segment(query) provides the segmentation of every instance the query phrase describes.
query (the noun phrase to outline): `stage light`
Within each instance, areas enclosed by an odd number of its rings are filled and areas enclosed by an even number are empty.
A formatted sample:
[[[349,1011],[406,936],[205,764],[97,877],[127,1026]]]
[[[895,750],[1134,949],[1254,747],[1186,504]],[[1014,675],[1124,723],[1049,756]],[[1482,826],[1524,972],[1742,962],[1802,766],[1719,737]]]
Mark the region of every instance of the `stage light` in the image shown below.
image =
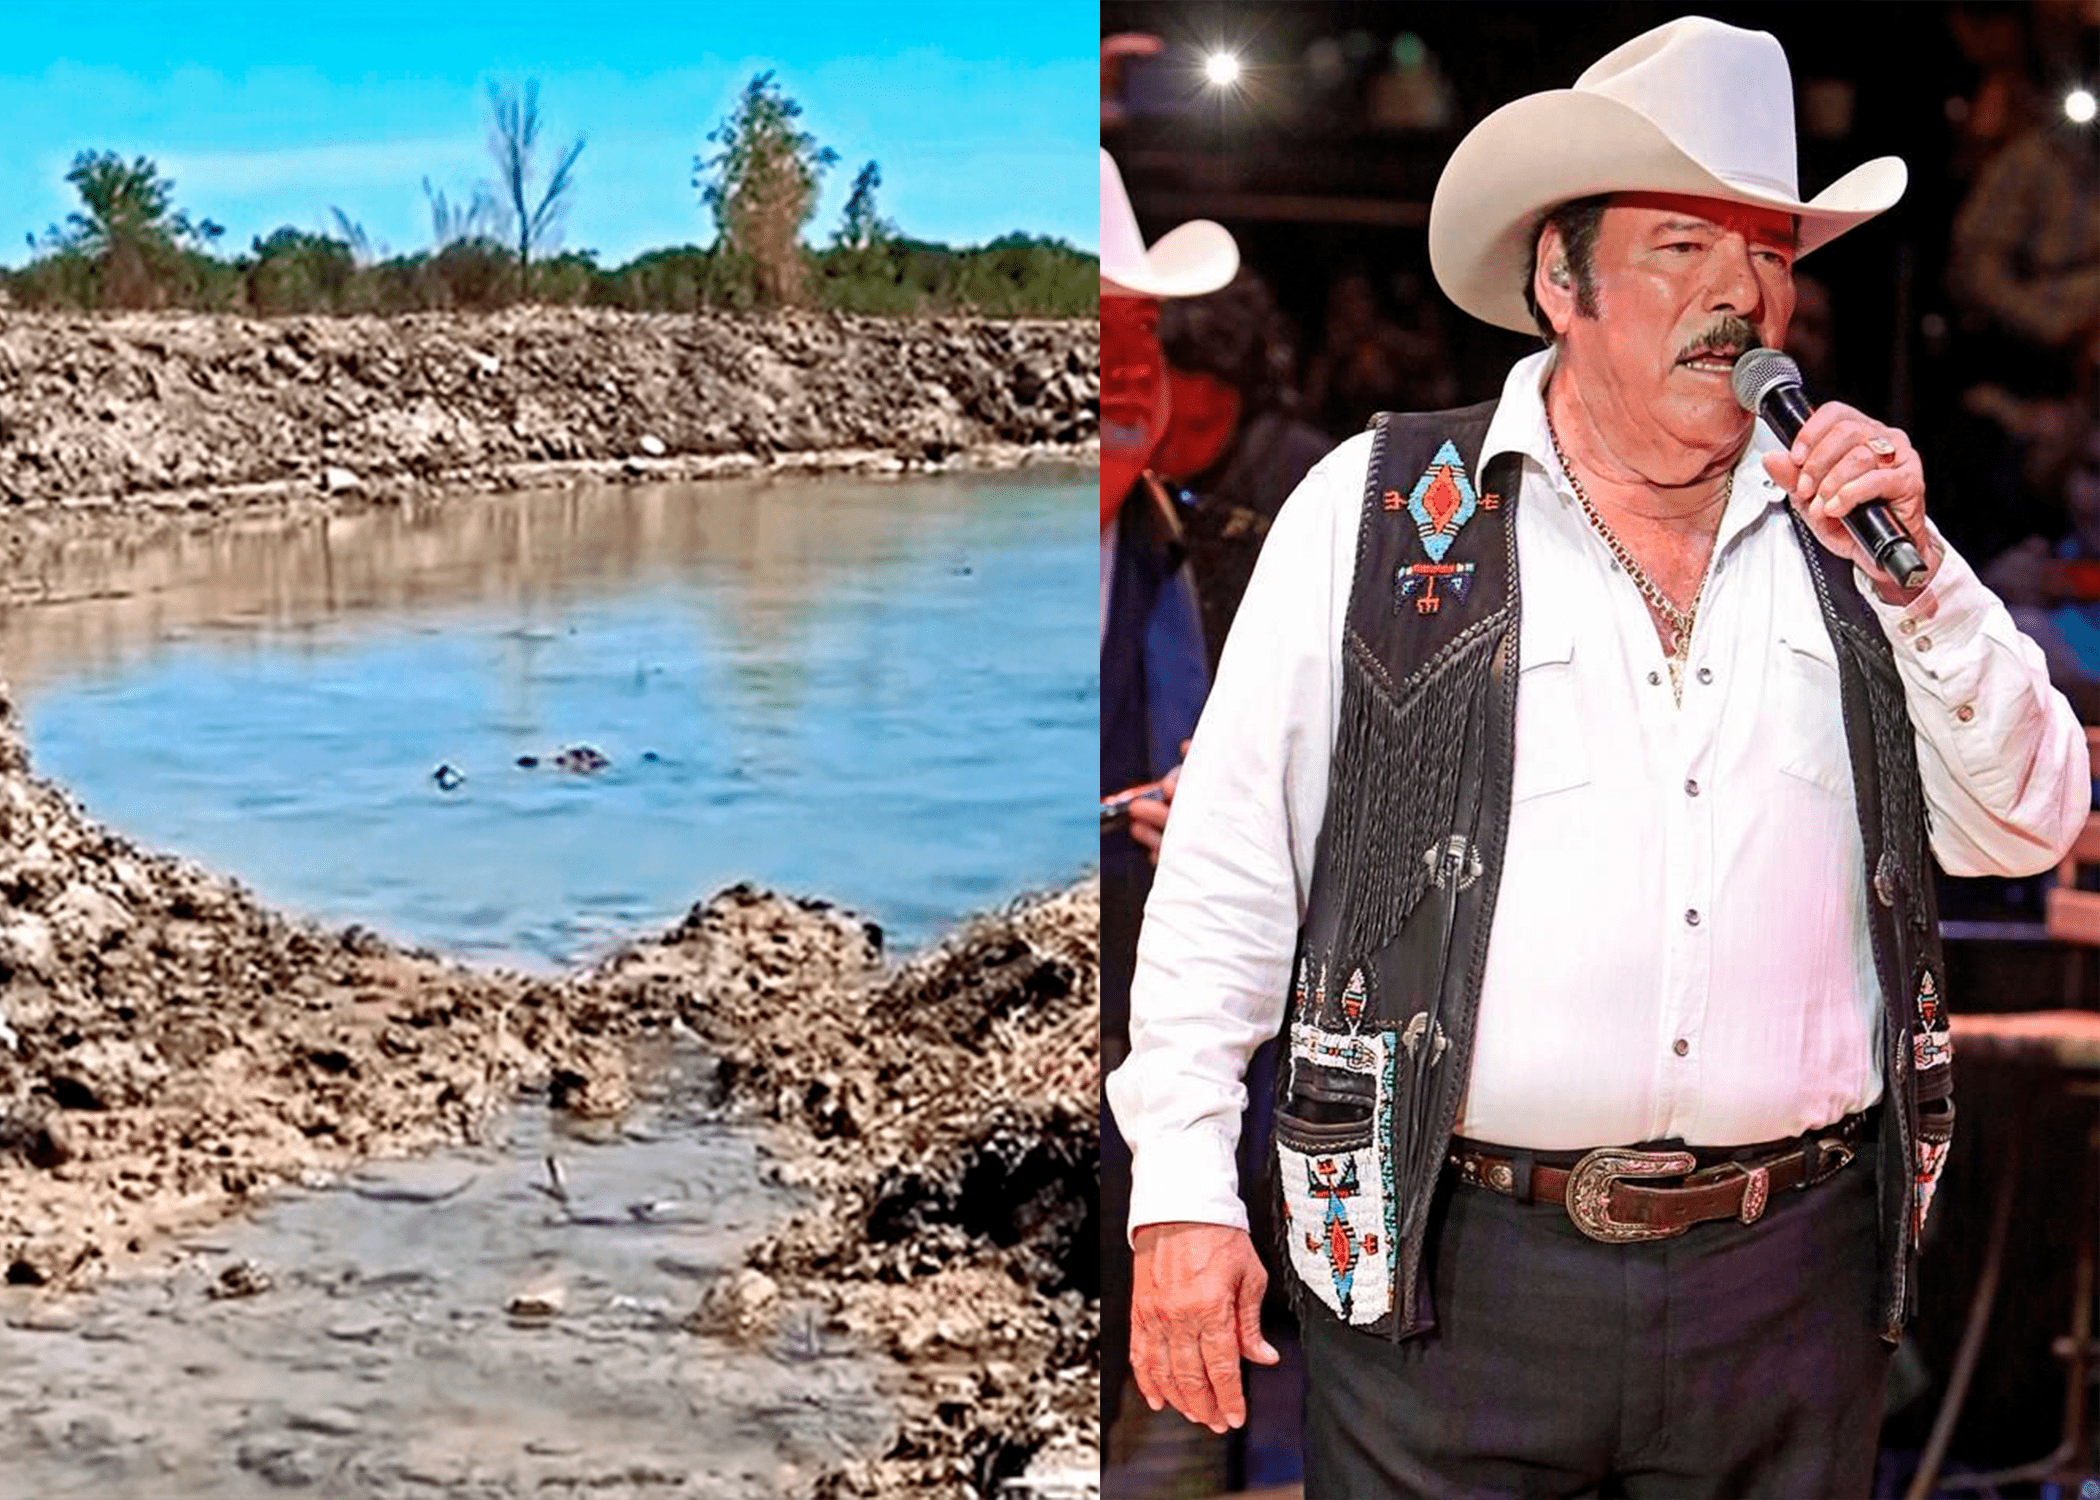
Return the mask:
[[[1219,51],[1210,54],[1205,60],[1204,71],[1207,79],[1214,87],[1225,88],[1234,85],[1241,77],[1241,63],[1236,55],[1227,51]]]
[[[2077,124],[2087,124],[2094,120],[2096,113],[2096,99],[2092,92],[2082,87],[2071,90],[2065,97],[2063,103],[2064,112],[2070,121]]]

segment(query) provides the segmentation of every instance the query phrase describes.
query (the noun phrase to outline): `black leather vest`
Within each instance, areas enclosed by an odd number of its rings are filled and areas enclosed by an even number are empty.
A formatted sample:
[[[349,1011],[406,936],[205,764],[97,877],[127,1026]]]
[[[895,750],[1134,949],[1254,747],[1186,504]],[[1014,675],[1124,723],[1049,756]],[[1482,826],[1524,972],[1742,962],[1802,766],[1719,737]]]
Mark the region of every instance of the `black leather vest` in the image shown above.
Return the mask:
[[[1522,461],[1505,453],[1483,474],[1478,460],[1495,402],[1457,411],[1376,418],[1342,656],[1342,700],[1306,918],[1300,930],[1278,1090],[1273,1162],[1285,1281],[1302,1316],[1327,1316],[1399,1340],[1433,1325],[1422,1264],[1427,1219],[1469,1075],[1477,1011],[1509,819],[1514,760],[1520,597],[1515,518]],[[1835,653],[1862,842],[1871,941],[1883,1002],[1884,1119],[1877,1171],[1882,1208],[1879,1326],[1893,1340],[1912,1311],[1919,1234],[1952,1130],[1951,1061],[1924,801],[1903,691],[1885,635],[1842,562],[1794,520]]]

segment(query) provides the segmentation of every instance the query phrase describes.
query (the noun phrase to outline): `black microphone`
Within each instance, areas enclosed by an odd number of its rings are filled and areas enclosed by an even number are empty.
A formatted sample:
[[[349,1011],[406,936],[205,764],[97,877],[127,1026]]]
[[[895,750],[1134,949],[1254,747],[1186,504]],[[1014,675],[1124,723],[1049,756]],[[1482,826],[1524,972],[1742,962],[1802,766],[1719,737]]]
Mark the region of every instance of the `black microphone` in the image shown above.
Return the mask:
[[[1733,392],[1743,409],[1759,414],[1783,443],[1791,446],[1814,409],[1802,390],[1800,371],[1794,361],[1779,351],[1760,347],[1745,351],[1736,362],[1732,378]],[[1905,588],[1923,587],[1928,572],[1914,543],[1883,501],[1874,498],[1853,507],[1842,516],[1843,524],[1881,570]]]

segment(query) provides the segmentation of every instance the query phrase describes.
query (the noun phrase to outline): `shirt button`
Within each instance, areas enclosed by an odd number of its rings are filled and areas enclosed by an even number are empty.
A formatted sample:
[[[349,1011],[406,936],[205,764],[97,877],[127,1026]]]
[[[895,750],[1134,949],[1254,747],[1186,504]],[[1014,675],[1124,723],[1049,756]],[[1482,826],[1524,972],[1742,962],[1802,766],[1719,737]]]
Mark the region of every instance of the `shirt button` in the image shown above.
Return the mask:
[[[1964,704],[1955,709],[1955,716],[1961,723],[1967,723],[1973,720],[1974,716],[1973,705]]]
[[[1917,623],[1914,619],[1906,618],[1899,622],[1898,627],[1900,633],[1907,636],[1913,634],[1917,627]]]
[[[1676,1056],[1683,1057],[1687,1055],[1689,1050],[1688,1039],[1680,1038],[1674,1041],[1672,1049]]]
[[[1915,644],[1916,648],[1919,652],[1925,652],[1931,649],[1932,643],[1929,636],[1919,636]]]
[[[1700,794],[1700,786],[1696,779],[1688,778],[1683,786],[1687,795],[1695,797]]]
[[[1686,925],[1697,927],[1700,923],[1701,915],[1697,909],[1688,909],[1685,914]]]
[[[1661,674],[1652,670],[1647,675],[1647,681],[1649,685],[1659,685],[1661,680]]]
[[[1699,682],[1703,684],[1709,684],[1713,679],[1713,673],[1710,667],[1702,666],[1697,671],[1696,675]]]

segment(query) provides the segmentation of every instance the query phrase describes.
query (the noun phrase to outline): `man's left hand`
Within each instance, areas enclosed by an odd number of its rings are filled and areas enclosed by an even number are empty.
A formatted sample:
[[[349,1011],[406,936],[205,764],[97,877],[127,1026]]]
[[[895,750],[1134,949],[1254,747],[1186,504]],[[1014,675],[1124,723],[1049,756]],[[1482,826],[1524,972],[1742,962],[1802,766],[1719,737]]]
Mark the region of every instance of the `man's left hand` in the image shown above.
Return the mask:
[[[1767,473],[1787,491],[1794,505],[1824,547],[1856,564],[1873,582],[1882,599],[1892,604],[1908,603],[1919,591],[1902,589],[1879,568],[1841,522],[1845,513],[1867,500],[1880,499],[1918,547],[1930,581],[1944,555],[1925,525],[1925,485],[1920,457],[1903,430],[1881,424],[1840,401],[1819,405],[1803,426],[1790,451],[1766,454],[1762,460]],[[1886,462],[1874,444],[1891,449]]]

